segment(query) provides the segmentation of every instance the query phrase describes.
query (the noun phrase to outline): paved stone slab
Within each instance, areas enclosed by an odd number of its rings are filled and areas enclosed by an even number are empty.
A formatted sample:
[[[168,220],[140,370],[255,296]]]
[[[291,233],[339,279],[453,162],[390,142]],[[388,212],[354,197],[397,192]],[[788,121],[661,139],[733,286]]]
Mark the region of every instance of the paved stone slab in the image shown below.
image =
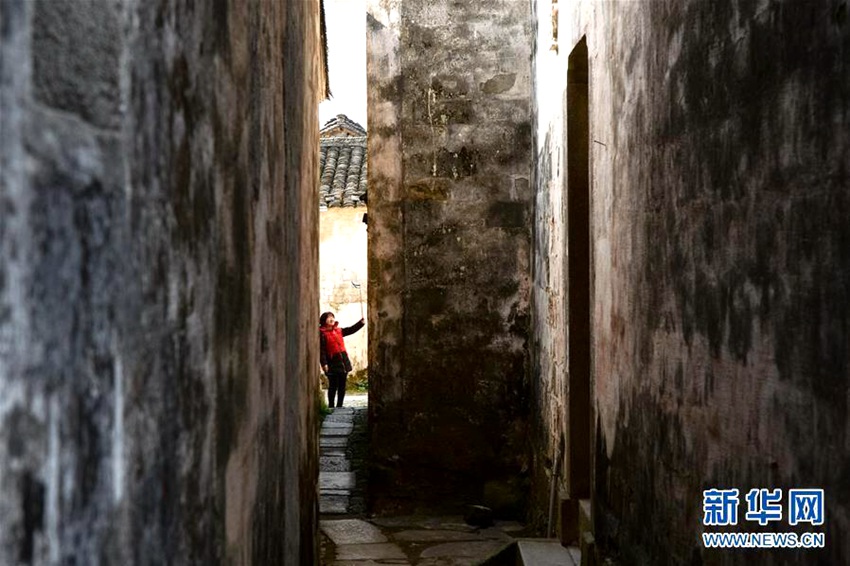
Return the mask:
[[[506,542],[492,540],[490,541],[478,541],[454,542],[441,544],[427,548],[419,555],[423,558],[439,558],[443,557],[458,558],[478,558],[482,559],[491,556],[506,546]]]
[[[320,433],[321,437],[338,437],[347,436],[351,434],[353,430],[353,425],[348,425],[342,424],[342,426],[327,427],[323,427]],[[340,422],[335,424],[341,424]]]
[[[336,560],[332,562],[330,566],[386,566],[390,565],[397,566],[411,566],[407,560],[397,559],[391,559],[389,560],[383,560],[379,562],[372,560]]]
[[[349,519],[341,520],[328,520],[320,521],[320,528],[336,545],[384,543],[388,542],[387,537],[383,535],[380,529],[363,520]]]
[[[478,534],[481,538],[508,541],[512,541],[513,537],[510,536],[500,529],[495,527],[491,527],[489,528],[478,530]]]
[[[466,523],[461,516],[448,516],[446,517],[428,517],[423,520],[422,524],[424,528],[433,529],[452,530],[466,532],[474,532],[478,530],[478,528]]]
[[[423,529],[432,529],[449,530],[467,532],[475,532],[478,528],[465,524],[460,516],[438,517],[414,516],[400,516],[396,517],[385,517],[372,519],[371,522],[379,526],[390,528]]]
[[[355,484],[355,472],[320,472],[319,477],[319,490],[337,490],[342,489],[349,490],[354,488]]]
[[[347,443],[348,439],[345,437],[329,437],[321,436],[320,439],[320,447],[345,447]]]
[[[322,424],[322,429],[331,428],[340,428],[353,427],[352,423],[340,421],[330,421],[326,419]]]
[[[341,489],[323,489],[319,491],[321,496],[347,496],[351,495],[351,490]]]
[[[350,416],[356,413],[352,408],[348,407],[344,407],[342,408],[333,408],[325,417],[326,420],[335,417],[346,416],[344,415]]]
[[[526,527],[520,523],[515,521],[496,521],[495,526],[502,531],[506,533],[518,532],[524,530]]]
[[[355,417],[355,413],[351,412],[347,413],[339,412],[335,412],[326,416],[322,423],[332,423],[337,422],[341,423],[352,424]]]
[[[575,563],[576,566],[580,566],[582,562],[581,559],[581,552],[579,548],[570,546],[567,549],[570,555]]]
[[[376,544],[357,544],[341,545],[337,546],[337,551],[336,560],[388,560],[393,559],[406,560],[406,556],[401,549],[397,545],[390,543],[378,543]]]
[[[448,542],[463,541],[482,540],[476,533],[447,530],[440,530],[426,529],[424,530],[407,530],[396,533],[392,535],[393,540],[405,542]]]
[[[422,558],[415,560],[416,566],[480,566],[485,559],[480,557],[438,557],[436,558]]]
[[[368,393],[354,393],[348,392],[345,397],[344,403],[348,407],[350,407],[360,411],[365,410],[368,406]]]
[[[577,566],[572,555],[567,548],[563,547],[557,539],[520,539],[517,543],[522,563],[527,566]]]
[[[321,471],[332,472],[345,472],[350,471],[350,461],[342,454],[338,454],[334,455],[320,456],[320,460],[319,467]]]
[[[421,521],[419,517],[405,516],[401,516],[399,517],[378,517],[370,520],[374,524],[382,527],[395,528],[414,528],[421,527]]]
[[[336,496],[329,495],[325,496],[320,496],[320,514],[343,514],[348,511],[349,497],[336,495]]]

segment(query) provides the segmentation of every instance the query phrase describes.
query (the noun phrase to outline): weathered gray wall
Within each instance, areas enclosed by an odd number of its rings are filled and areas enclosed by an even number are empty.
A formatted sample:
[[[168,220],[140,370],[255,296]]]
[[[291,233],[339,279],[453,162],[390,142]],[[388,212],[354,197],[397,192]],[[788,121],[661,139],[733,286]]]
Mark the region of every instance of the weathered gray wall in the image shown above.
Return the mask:
[[[189,563],[294,564],[315,562],[317,448],[315,439],[317,256],[315,189],[319,71],[318,2],[164,2],[92,0],[2,0],[0,8],[0,418],[0,563]]]
[[[377,508],[454,505],[486,501],[508,512],[518,507],[523,473],[527,466],[526,435],[527,414],[526,377],[528,360],[531,209],[530,8],[526,2],[506,1],[473,2],[376,0],[368,4],[368,33],[370,196],[369,207],[370,422],[375,469],[373,485]]]
[[[552,477],[558,468],[558,491],[565,491],[564,463],[566,459],[561,444],[566,445],[568,390],[566,307],[568,291],[565,272],[567,227],[565,215],[566,198],[562,189],[566,175],[563,152],[564,138],[564,111],[566,80],[566,53],[561,56],[551,48],[553,43],[552,0],[541,0],[533,3],[535,31],[533,61],[534,120],[534,186],[532,280],[532,332],[530,393],[533,407],[531,414],[532,480],[528,521],[541,528],[547,526]]]
[[[551,39],[541,24],[535,71],[539,120],[534,294],[536,362],[536,447],[550,459],[565,428],[564,358],[549,355],[562,347],[564,296],[561,259],[566,241],[561,223],[564,165],[563,110],[567,55],[585,34],[589,48],[591,164],[595,463],[594,509],[597,540],[626,563],[745,563],[757,558],[773,563],[850,563],[850,374],[848,368],[850,329],[850,207],[847,170],[850,135],[850,78],[847,67],[850,30],[845,2],[622,2],[560,3],[559,55],[548,51]],[[716,552],[701,550],[702,490],[711,487],[824,487],[826,494],[826,551]],[[549,15],[550,1],[536,2],[540,20]],[[544,499],[542,480],[535,498]]]

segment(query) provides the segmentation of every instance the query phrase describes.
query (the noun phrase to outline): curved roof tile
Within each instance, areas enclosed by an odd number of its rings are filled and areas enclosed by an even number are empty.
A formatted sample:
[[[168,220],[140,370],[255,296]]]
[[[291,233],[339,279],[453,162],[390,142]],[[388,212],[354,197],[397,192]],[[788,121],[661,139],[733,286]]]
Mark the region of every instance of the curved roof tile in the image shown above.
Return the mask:
[[[320,173],[319,188],[319,207],[352,207],[366,205],[360,198],[367,193],[367,172],[368,164],[366,144],[366,136],[355,136],[324,137],[320,139],[319,169]]]

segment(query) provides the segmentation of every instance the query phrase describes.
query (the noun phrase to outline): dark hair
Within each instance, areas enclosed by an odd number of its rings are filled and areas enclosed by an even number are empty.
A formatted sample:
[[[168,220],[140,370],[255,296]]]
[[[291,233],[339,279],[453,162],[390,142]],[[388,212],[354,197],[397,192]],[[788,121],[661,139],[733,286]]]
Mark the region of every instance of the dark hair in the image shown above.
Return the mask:
[[[320,319],[320,326],[324,326],[328,317],[330,316],[334,316],[334,313],[328,311],[321,314]]]

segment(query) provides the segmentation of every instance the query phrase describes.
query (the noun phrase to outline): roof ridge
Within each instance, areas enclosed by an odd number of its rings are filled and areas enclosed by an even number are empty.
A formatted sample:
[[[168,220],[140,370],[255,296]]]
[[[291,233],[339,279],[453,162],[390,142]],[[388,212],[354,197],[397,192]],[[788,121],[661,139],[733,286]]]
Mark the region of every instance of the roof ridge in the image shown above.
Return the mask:
[[[358,133],[362,133],[362,135],[366,136],[366,129],[358,123],[350,119],[344,114],[338,114],[336,117],[332,118],[325,123],[325,125],[320,128],[320,135],[335,128],[345,128]]]
[[[335,136],[333,137],[320,138],[320,147],[327,147],[336,145],[345,146],[365,146],[367,142],[367,136]]]

